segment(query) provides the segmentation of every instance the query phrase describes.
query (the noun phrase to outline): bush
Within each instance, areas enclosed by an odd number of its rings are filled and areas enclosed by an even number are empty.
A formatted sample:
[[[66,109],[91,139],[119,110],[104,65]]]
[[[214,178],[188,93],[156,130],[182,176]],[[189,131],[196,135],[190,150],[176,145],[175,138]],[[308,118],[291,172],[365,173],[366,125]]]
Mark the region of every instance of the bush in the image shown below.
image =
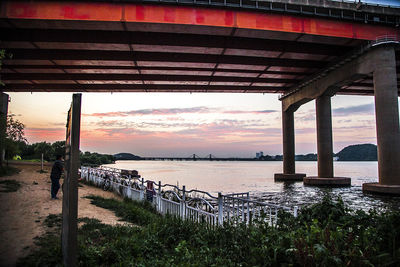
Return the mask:
[[[130,200],[118,201],[91,196],[93,204],[115,211],[117,216],[141,226],[110,226],[93,219],[82,219],[85,223],[79,230],[79,266],[253,266],[398,266],[400,262],[400,212],[391,212],[379,213],[375,211],[365,212],[360,210],[356,211],[348,209],[340,199],[333,201],[328,195],[319,203],[301,210],[297,219],[288,213],[280,212],[276,227],[270,226],[261,219],[250,225],[240,224],[225,224],[223,227],[191,222],[168,216],[163,217],[155,213],[153,208],[147,204]],[[37,264],[46,266],[59,263],[61,259],[47,258],[47,252],[34,252],[23,262],[29,266]],[[48,240],[48,244],[40,243],[40,250],[51,250],[56,257],[61,257],[56,248],[51,248],[47,246],[56,246],[56,235],[53,240]]]

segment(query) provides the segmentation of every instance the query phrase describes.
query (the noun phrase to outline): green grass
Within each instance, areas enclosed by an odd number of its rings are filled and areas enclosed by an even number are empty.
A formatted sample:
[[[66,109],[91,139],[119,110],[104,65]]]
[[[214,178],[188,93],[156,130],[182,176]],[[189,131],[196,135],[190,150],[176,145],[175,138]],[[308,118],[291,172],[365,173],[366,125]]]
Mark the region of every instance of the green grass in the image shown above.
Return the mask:
[[[41,236],[34,239],[34,244],[36,245],[36,249],[27,256],[23,258],[18,259],[16,266],[26,267],[29,266],[62,266],[62,256],[60,234],[60,228],[56,232],[50,231]]]
[[[18,181],[14,180],[1,180],[0,183],[0,192],[16,192],[21,186],[21,185]]]
[[[119,201],[115,199],[107,199],[97,196],[86,196],[86,198],[91,199],[91,204],[107,209],[114,211],[117,217],[119,217],[123,220],[129,222],[139,225],[146,225],[160,217],[156,212],[155,208],[147,202],[141,202],[133,201],[129,199],[125,198],[123,202]]]
[[[46,218],[44,222],[44,223],[48,228],[52,228],[53,227],[57,228],[61,227],[62,223],[62,215],[60,214],[49,214]]]
[[[85,224],[78,230],[78,258],[79,266],[400,266],[400,212],[378,213],[374,211],[369,212],[349,210],[341,200],[332,201],[328,195],[319,203],[311,207],[302,209],[296,219],[288,213],[281,213],[276,227],[272,227],[260,220],[250,225],[231,225],[227,224],[222,227],[210,227],[204,224],[185,221],[171,217],[163,217],[154,213],[154,209],[147,204],[126,200],[120,201],[91,196],[92,204],[112,210],[121,218],[141,227],[125,225],[115,226],[106,225],[94,219],[80,219]],[[57,266],[61,261],[59,234],[49,233],[36,240],[38,248],[27,257],[19,261],[19,266]],[[60,229],[57,216],[51,215],[44,221],[48,226],[52,225],[52,229]]]
[[[0,177],[7,176],[11,176],[20,172],[20,170],[14,167],[8,166],[2,166],[4,167],[0,167]]]
[[[21,160],[17,160],[19,161],[22,162],[41,162],[41,159],[25,159]],[[43,162],[48,162],[46,161],[45,161]]]

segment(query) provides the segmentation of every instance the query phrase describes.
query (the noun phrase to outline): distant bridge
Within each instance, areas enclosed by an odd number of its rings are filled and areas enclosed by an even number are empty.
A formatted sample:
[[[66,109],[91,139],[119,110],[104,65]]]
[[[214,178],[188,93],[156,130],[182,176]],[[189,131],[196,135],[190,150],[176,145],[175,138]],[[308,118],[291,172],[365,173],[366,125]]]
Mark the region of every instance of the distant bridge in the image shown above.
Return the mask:
[[[209,155],[205,157],[201,157],[195,154],[192,155],[187,157],[143,157],[138,160],[153,160],[174,161],[258,161],[258,159],[254,158],[249,158],[229,157],[215,157],[214,155],[210,154]]]

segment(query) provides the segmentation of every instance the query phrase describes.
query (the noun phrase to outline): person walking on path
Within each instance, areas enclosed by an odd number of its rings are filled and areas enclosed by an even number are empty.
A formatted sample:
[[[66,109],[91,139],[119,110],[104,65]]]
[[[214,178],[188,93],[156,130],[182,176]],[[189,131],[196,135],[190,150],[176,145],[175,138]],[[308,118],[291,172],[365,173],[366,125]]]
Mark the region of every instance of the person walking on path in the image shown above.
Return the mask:
[[[57,155],[56,158],[56,160],[52,168],[50,177],[51,179],[51,198],[54,199],[58,199],[57,196],[58,191],[60,187],[60,183],[59,181],[63,172],[63,162],[61,161],[62,157],[61,155]]]

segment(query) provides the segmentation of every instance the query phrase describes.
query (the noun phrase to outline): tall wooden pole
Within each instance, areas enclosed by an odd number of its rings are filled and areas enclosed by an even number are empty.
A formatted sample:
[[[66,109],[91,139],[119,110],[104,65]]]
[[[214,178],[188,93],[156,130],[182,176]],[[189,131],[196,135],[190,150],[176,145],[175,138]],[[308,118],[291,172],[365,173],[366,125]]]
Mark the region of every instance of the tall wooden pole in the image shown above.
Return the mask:
[[[8,106],[9,98],[8,94],[2,93],[1,92],[0,107],[0,167],[4,166],[3,165],[4,154],[5,148],[5,142],[6,134],[7,120]]]
[[[78,179],[79,157],[80,131],[81,103],[81,94],[74,94],[70,110],[68,114],[65,163],[65,175],[63,187],[63,202],[62,213],[63,217],[62,226],[62,244],[63,262],[64,266],[72,267],[77,266],[77,222],[78,200]]]

